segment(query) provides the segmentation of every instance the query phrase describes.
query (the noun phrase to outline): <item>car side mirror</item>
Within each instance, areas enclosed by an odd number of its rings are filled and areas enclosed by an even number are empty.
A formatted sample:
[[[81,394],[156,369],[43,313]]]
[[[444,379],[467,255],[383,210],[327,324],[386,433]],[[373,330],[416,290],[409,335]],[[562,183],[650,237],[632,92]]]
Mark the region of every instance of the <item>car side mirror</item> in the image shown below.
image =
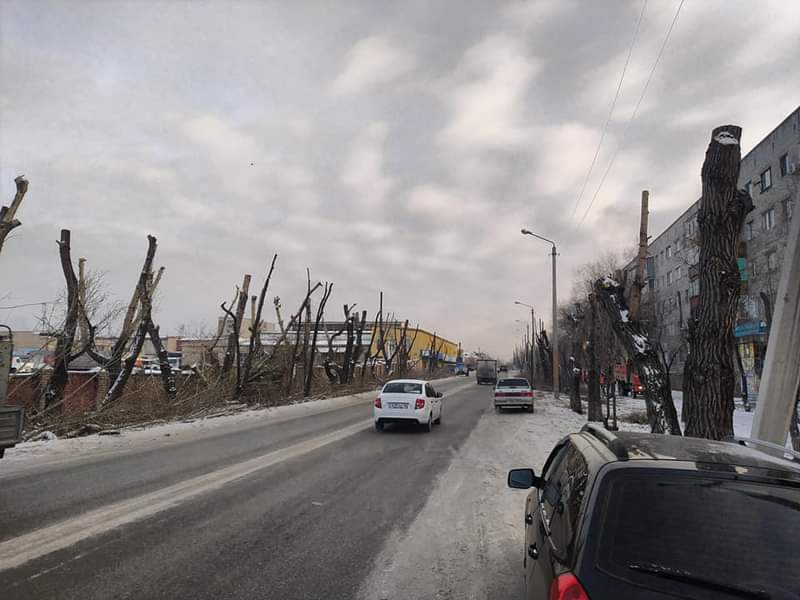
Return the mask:
[[[436,395],[437,398],[441,398],[443,397],[443,393],[441,392],[437,392]]]
[[[508,477],[507,481],[508,487],[518,489],[528,489],[532,487],[535,487],[540,489],[544,487],[544,480],[540,477],[536,476],[534,470],[530,468],[521,468],[519,469],[511,469],[508,473]]]

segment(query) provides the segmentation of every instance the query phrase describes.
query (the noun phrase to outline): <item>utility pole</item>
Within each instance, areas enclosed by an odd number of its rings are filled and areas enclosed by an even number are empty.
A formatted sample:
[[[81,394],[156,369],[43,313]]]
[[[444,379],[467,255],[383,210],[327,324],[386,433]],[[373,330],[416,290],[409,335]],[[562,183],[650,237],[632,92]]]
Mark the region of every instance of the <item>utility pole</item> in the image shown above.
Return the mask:
[[[530,383],[532,388],[536,387],[535,386],[535,376],[534,361],[533,338],[533,334],[535,326],[535,318],[534,309],[535,308],[531,307],[531,333],[529,349],[529,357]]]
[[[645,271],[648,240],[647,232],[648,228],[648,216],[649,192],[643,189],[641,199],[641,210],[639,240],[637,269],[630,295],[629,308],[631,317],[636,320],[640,320],[641,296],[645,283],[644,273]]]
[[[553,242],[551,256],[552,254],[552,318],[553,322],[552,327],[552,341],[553,363],[553,388],[554,398],[557,399],[560,397],[559,390],[559,369],[560,363],[557,324],[557,295],[556,272],[556,259],[557,253],[555,244]]]
[[[753,438],[781,445],[785,445],[791,421],[794,417],[794,407],[800,386],[800,219],[796,214],[791,222],[770,332],[760,389],[751,434]]]
[[[520,232],[524,235],[529,235],[551,244],[552,248],[551,254],[552,258],[552,336],[553,388],[554,398],[559,399],[559,365],[558,344],[557,321],[557,297],[556,274],[556,261],[557,251],[555,242],[549,239],[523,228]]]

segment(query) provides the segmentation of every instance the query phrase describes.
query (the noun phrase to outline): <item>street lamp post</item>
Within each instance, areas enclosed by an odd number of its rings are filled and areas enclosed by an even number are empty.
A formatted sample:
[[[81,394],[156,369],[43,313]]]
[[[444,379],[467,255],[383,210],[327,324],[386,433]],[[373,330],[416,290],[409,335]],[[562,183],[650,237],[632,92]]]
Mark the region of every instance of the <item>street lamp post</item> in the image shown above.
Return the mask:
[[[518,301],[515,301],[514,304],[530,308],[531,313],[530,334],[529,340],[530,356],[528,357],[530,370],[530,382],[532,386],[535,386],[534,359],[533,343],[535,328],[535,313],[533,305]]]
[[[553,366],[553,391],[555,399],[559,399],[559,355],[558,344],[557,321],[557,297],[556,274],[556,260],[557,252],[555,242],[540,235],[534,233],[527,229],[521,229],[522,235],[530,235],[551,244],[552,248],[551,254],[552,258],[552,328]]]

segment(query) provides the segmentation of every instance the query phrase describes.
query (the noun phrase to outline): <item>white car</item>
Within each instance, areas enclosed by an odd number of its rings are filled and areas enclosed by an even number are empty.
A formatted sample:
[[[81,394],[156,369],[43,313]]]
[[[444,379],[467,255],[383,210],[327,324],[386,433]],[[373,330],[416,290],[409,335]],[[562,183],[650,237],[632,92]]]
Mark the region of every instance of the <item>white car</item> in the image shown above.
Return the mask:
[[[436,391],[430,383],[423,380],[401,379],[387,382],[374,402],[373,410],[375,427],[378,431],[383,431],[385,423],[416,423],[422,425],[426,431],[431,431],[433,424],[440,424],[442,417],[442,393]]]
[[[534,404],[533,391],[530,384],[526,378],[505,378],[498,381],[495,387],[494,396],[494,405],[497,410],[508,407],[516,407],[525,409],[529,412],[534,412]]]

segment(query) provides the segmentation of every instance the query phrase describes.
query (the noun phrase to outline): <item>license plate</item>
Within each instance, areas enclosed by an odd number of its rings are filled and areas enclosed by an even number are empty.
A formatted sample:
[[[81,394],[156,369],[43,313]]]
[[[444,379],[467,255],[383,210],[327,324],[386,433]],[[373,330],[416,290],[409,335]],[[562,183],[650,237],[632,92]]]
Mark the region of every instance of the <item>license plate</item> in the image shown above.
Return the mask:
[[[408,407],[408,404],[404,403],[393,403],[389,402],[389,408],[400,409],[404,409]]]

